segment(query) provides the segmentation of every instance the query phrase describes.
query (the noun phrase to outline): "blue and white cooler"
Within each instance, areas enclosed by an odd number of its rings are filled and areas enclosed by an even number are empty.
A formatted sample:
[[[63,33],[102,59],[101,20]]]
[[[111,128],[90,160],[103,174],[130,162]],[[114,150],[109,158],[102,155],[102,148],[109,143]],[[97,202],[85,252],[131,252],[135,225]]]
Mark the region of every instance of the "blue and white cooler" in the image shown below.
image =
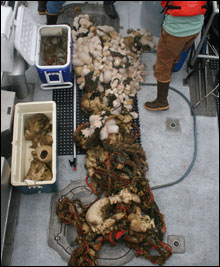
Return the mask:
[[[72,74],[71,51],[71,28],[66,25],[47,25],[45,26],[41,26],[38,30],[37,43],[36,62],[35,64],[40,78],[42,82],[41,87],[43,89],[49,89],[64,88],[72,87]]]
[[[71,28],[67,25],[41,25],[34,23],[24,6],[19,6],[16,20],[15,43],[15,47],[27,62],[30,65],[35,65],[42,83],[40,85],[43,90],[52,89],[68,88],[72,87],[72,73],[71,50],[72,45],[71,32]]]

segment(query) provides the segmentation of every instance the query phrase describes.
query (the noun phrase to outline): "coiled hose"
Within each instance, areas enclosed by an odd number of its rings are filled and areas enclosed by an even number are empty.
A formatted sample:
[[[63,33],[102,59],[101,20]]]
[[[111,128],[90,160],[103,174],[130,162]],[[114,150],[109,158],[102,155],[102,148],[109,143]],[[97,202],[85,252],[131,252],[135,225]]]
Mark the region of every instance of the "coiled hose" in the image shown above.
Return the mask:
[[[196,159],[197,153],[197,132],[196,119],[196,115],[192,105],[188,98],[185,95],[175,88],[170,86],[169,88],[183,97],[186,101],[190,107],[191,111],[192,111],[193,119],[194,137],[194,149],[193,158],[186,172],[180,178],[173,182],[156,186],[152,187],[151,186],[151,190],[161,189],[162,188],[174,185],[180,182],[189,174],[193,167]],[[157,86],[157,83],[142,83],[139,85],[150,86]]]

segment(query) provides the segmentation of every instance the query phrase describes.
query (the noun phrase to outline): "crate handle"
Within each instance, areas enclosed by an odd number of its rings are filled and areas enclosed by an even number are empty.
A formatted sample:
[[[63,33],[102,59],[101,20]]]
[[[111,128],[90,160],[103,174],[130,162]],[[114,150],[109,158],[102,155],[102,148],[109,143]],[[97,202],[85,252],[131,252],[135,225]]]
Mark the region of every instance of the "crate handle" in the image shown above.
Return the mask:
[[[28,189],[36,188],[41,189],[43,188],[43,186],[37,185],[35,180],[33,180],[25,179],[24,181],[28,187]]]

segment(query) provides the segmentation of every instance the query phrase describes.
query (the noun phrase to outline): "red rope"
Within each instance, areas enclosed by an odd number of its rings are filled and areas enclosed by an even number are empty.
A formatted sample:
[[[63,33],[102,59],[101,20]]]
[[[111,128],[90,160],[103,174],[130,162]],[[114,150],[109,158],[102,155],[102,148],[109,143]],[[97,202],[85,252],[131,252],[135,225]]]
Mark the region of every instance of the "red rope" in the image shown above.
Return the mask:
[[[109,154],[111,153],[107,152],[107,158],[106,163],[105,163],[107,167],[110,167],[111,165],[110,161],[110,157]]]
[[[137,254],[143,254],[144,252],[145,251],[136,249]]]
[[[154,197],[149,184],[147,184],[147,188],[149,192],[150,196],[149,203],[150,204],[154,201]]]
[[[172,248],[168,245],[160,241],[159,241],[162,246],[171,253],[172,253]]]
[[[128,242],[130,242],[130,239],[128,235],[125,237],[125,240]]]
[[[109,240],[113,245],[117,244],[113,241],[112,236],[113,232],[112,230],[109,234]]]
[[[74,206],[69,202],[65,202],[72,208],[71,212],[73,215],[75,220],[76,220],[77,222],[78,218],[76,214]]]
[[[88,179],[90,177],[87,176],[85,181],[88,186],[91,190],[92,193],[96,193],[95,192],[92,186],[89,184]]]
[[[125,216],[127,219],[128,215],[127,217],[127,211],[126,213],[127,210],[126,206],[122,205],[124,206],[118,206],[119,209],[124,211]]]
[[[87,253],[89,252],[89,247],[87,242],[85,242],[85,245]]]
[[[93,266],[91,260],[88,259],[90,258],[85,257],[85,259],[89,265],[89,266]]]
[[[122,231],[118,231],[115,236],[115,237],[118,241],[126,232],[127,234],[127,230],[120,230]]]
[[[167,228],[166,230],[166,225],[164,225],[162,229],[162,230],[165,234],[166,232]]]
[[[72,224],[72,222],[68,222],[64,219],[63,218],[63,223],[66,224]]]
[[[136,140],[140,135],[140,131],[139,127],[135,124],[133,122],[133,124],[137,130],[138,132],[139,133],[135,136],[132,132],[131,134],[134,138]]]
[[[111,176],[112,180],[113,178],[116,179],[114,178],[119,179],[115,182],[118,182],[119,186],[122,187],[126,187],[132,182],[127,180],[129,179],[127,179],[117,175],[113,172],[108,172],[110,171],[101,168],[97,169],[96,167],[95,172],[95,173],[100,174],[104,174],[108,176]],[[105,185],[104,184],[100,185],[105,188]],[[112,185],[114,186],[114,180]]]
[[[89,126],[89,122],[85,122],[87,123],[80,124],[76,129],[76,131],[82,130],[81,129],[85,126]]]

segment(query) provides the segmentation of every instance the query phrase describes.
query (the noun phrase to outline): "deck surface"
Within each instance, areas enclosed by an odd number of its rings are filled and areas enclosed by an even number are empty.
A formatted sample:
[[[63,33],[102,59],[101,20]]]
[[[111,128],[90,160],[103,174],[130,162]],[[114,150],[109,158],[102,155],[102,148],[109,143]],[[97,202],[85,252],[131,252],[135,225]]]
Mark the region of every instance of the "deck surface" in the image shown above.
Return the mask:
[[[171,187],[153,191],[155,200],[160,210],[165,216],[165,221],[167,228],[165,243],[168,235],[180,235],[185,237],[185,254],[173,254],[164,266],[219,266],[219,133],[217,116],[211,117],[197,116],[198,153],[194,167],[188,176],[180,183]],[[193,131],[193,119],[188,105],[182,97],[170,90],[168,100],[171,108],[167,111],[155,113],[145,110],[143,106],[144,102],[153,100],[156,95],[156,86],[143,86],[138,93],[138,103],[139,107],[142,145],[146,153],[149,170],[147,174],[151,186],[167,183],[176,180],[183,175],[191,162],[194,148]],[[67,262],[63,260],[57,252],[48,246],[48,231],[50,216],[50,206],[52,194],[42,194],[28,195],[22,194],[21,198],[11,261],[11,266],[67,266]],[[125,36],[127,28],[149,28],[143,12],[147,10],[146,2],[138,1],[118,1],[114,4],[120,16],[121,33]],[[69,164],[69,160],[72,160],[72,156],[59,156],[59,171],[58,175],[60,191],[73,180],[84,180],[86,176],[86,170],[84,166],[85,156],[80,154],[77,158],[77,171],[73,171]],[[52,92],[41,90],[36,69],[32,66],[27,72],[27,80],[36,84],[35,88],[34,101],[47,101],[52,100]],[[171,86],[176,88],[190,99],[189,86],[183,86],[183,80],[187,74],[185,64],[179,72],[173,73]],[[148,75],[146,79],[147,83],[156,83],[152,68],[156,58],[155,53],[145,53],[142,57],[143,61],[147,66]],[[29,1],[30,13],[37,23],[45,24],[46,16],[39,16],[37,12],[37,1]],[[166,119],[178,119],[182,131],[175,133],[166,130]],[[154,266],[150,262],[142,258],[135,258],[125,266]],[[153,39],[158,42],[158,35]]]

